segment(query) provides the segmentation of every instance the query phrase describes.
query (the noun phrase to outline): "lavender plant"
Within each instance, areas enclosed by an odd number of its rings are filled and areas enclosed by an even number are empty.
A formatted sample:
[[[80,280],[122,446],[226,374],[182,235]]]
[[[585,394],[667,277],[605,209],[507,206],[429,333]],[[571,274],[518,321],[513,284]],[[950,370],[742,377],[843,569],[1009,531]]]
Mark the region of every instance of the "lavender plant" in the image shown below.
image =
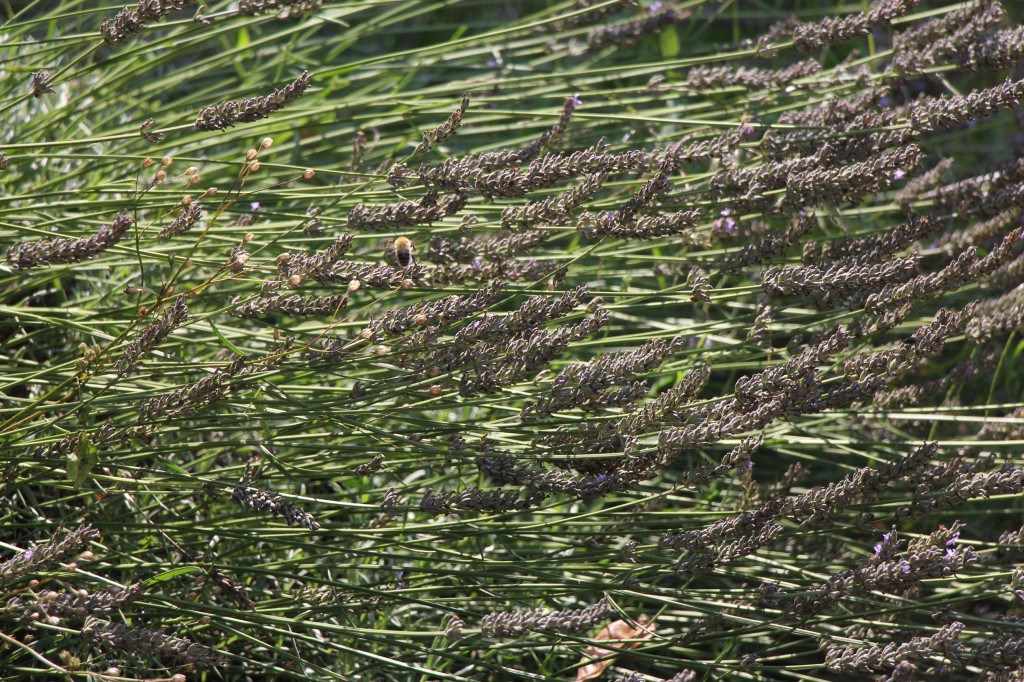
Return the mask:
[[[872,3],[572,0],[555,4],[153,1],[99,10],[65,0],[3,8],[0,48],[0,248],[0,669],[8,679],[376,679],[502,680],[891,679],[1010,680],[1024,676],[1023,516],[1024,164],[1021,8],[1005,0],[876,0]]]

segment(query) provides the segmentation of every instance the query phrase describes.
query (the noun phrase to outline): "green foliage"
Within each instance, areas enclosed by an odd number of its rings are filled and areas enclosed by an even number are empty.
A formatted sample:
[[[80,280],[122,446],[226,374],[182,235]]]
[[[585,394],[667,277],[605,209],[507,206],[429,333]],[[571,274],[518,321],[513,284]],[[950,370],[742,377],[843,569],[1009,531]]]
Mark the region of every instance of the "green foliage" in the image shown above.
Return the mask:
[[[101,29],[120,9],[70,0],[16,7],[0,30],[0,245],[9,249],[0,283],[0,678],[267,679],[574,680],[605,622],[650,623],[602,674],[637,679],[816,679],[897,672],[973,680],[1018,666],[1022,492],[1020,322],[992,331],[999,315],[1015,312],[1016,217],[986,236],[969,230],[1018,209],[1016,199],[987,214],[1010,171],[977,182],[959,203],[934,190],[1020,157],[1016,100],[946,128],[913,117],[932,104],[945,113],[972,91],[992,103],[1013,62],[967,74],[954,56],[935,57],[916,74],[891,71],[893,36],[956,10],[956,3],[927,2],[874,28],[810,51],[821,67],[784,82],[709,85],[690,80],[701,66],[778,70],[805,58],[785,31],[760,55],[757,40],[794,7],[706,0],[630,8],[626,3],[306,2],[306,12],[239,13],[261,3],[215,2],[166,11],[120,42],[105,42]],[[828,303],[839,279],[834,272],[806,295],[768,292],[766,269],[831,264],[830,245],[882,235],[926,215],[934,229],[887,254],[852,251],[860,267],[920,256],[901,280],[944,272],[970,245],[1007,266],[922,292],[877,287]],[[639,154],[646,160],[624,170],[606,159],[519,196],[479,185],[429,192],[420,182],[443,162],[489,152],[530,150],[544,153]],[[664,357],[644,368],[582,387],[601,397],[530,414],[543,400],[566,397],[574,365],[665,346]],[[465,346],[491,354],[462,362],[459,332],[509,323],[531,299],[550,305],[583,285],[578,302],[524,330]],[[522,230],[502,226],[510,211],[566,192],[605,172],[592,197]],[[404,227],[352,228],[357,205],[379,222],[387,204],[428,212],[453,195],[465,205]],[[802,157],[811,160],[766,189],[715,190],[717,181]],[[196,124],[205,108],[251,99],[265,117],[213,131]],[[873,115],[843,130],[796,113],[869,94],[858,112]],[[572,610],[524,632],[484,630],[487,613]],[[865,178],[822,180],[824,145],[859,141],[834,167],[874,164]],[[862,13],[864,3],[795,3],[803,21]],[[667,9],[679,14],[632,40],[589,32],[654,18]],[[897,192],[944,158],[956,164],[903,201]],[[396,237],[415,244],[415,265],[386,270]],[[546,478],[497,479],[502,462],[544,472]],[[709,143],[724,149],[665,167],[659,161]],[[641,219],[676,215],[679,227],[644,234]],[[838,583],[853,570],[857,579],[889,566],[889,582]],[[198,204],[202,212],[188,230],[160,233]],[[88,524],[101,534],[68,547],[67,534]],[[133,221],[124,238],[106,243],[121,212]],[[483,306],[464,312],[494,279],[504,283]],[[609,610],[593,623],[576,613],[605,599]],[[916,162],[920,163],[885,167],[879,156],[893,150]],[[932,637],[897,653],[866,648]],[[920,136],[870,150],[887,133]],[[844,647],[859,649],[871,665],[840,659]],[[654,416],[634,432],[623,425],[649,408]],[[425,155],[413,154],[428,130],[437,138]],[[1019,25],[1010,6],[995,32]],[[537,240],[518,251],[493,239]],[[530,160],[509,173],[524,183]],[[616,404],[611,390],[637,390]],[[890,400],[904,386],[913,399]],[[805,189],[813,199],[788,206]]]

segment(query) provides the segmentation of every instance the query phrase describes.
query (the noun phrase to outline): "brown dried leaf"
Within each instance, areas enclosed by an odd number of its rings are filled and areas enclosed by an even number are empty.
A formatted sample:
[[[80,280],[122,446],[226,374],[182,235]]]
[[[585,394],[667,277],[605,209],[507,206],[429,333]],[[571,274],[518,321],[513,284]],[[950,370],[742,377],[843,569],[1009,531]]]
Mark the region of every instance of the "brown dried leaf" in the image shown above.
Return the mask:
[[[587,663],[578,669],[576,682],[582,682],[600,677],[606,668],[614,662],[614,655],[619,651],[637,648],[643,641],[636,641],[628,643],[610,644],[608,649],[591,645],[585,650],[581,663]],[[624,620],[617,620],[603,627],[595,636],[594,640],[623,640],[630,639],[643,640],[650,639],[655,634],[655,627],[645,616],[641,615],[634,626]],[[605,660],[593,660],[603,658]]]

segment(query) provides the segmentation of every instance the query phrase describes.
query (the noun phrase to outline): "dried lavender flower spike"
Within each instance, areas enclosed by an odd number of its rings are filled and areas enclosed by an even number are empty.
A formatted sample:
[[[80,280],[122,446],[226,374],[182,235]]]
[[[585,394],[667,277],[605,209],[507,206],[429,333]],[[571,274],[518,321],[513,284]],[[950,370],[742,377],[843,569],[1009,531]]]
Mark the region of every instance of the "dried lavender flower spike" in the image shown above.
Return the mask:
[[[197,131],[223,130],[238,123],[250,122],[269,117],[273,113],[300,98],[305,92],[312,79],[308,72],[304,73],[284,88],[276,90],[269,95],[238,101],[227,101],[217,105],[203,107],[200,111],[194,126]]]
[[[495,639],[516,637],[534,631],[559,632],[577,632],[591,629],[595,625],[608,619],[613,614],[605,597],[593,605],[582,609],[555,611],[496,612],[487,614],[481,621],[481,632],[486,637]]]
[[[47,71],[39,71],[32,74],[31,79],[31,87],[33,96],[38,99],[44,94],[56,92],[52,86],[52,74]]]
[[[324,0],[239,0],[238,7],[239,14],[246,16],[256,16],[271,12],[279,12],[282,18],[295,19],[303,16],[320,8]]]
[[[202,211],[202,206],[197,202],[192,202],[183,208],[182,213],[161,229],[157,236],[160,239],[166,239],[183,234],[190,230],[200,218]]]
[[[586,49],[593,50],[612,45],[622,44],[629,45],[646,36],[656,34],[666,27],[684,20],[690,16],[690,10],[679,10],[669,7],[662,7],[658,2],[658,7],[655,11],[640,19],[607,27],[595,29],[588,34]]]
[[[230,497],[233,502],[247,509],[258,512],[270,512],[275,517],[282,515],[289,526],[296,525],[315,531],[319,529],[320,525],[313,516],[294,503],[286,501],[282,496],[252,487],[238,487],[233,490]]]
[[[31,571],[50,563],[60,560],[78,551],[90,541],[99,538],[99,532],[89,525],[83,525],[73,531],[69,531],[59,528],[49,543],[23,552],[11,559],[0,564],[0,584],[11,582]]]
[[[120,10],[114,18],[103,22],[100,30],[105,42],[112,44],[120,43],[147,28],[149,23],[159,20],[173,11],[189,6],[194,0],[139,0],[137,7],[126,6]]]
[[[423,133],[423,139],[413,152],[413,156],[420,156],[424,155],[437,145],[441,144],[451,137],[463,125],[463,118],[470,102],[470,96],[466,93],[462,99],[460,105],[450,116],[446,122],[438,126],[434,130]]]
[[[199,667],[209,667],[222,663],[222,657],[217,651],[198,644],[188,639],[167,635],[160,631],[134,627],[119,623],[113,623],[91,617],[86,620],[82,630],[83,639],[106,650],[127,653],[143,653],[182,663],[186,663]]]
[[[126,347],[123,354],[117,361],[115,370],[119,376],[123,377],[129,374],[135,363],[164,340],[171,332],[188,318],[188,308],[186,304],[184,295],[179,295],[171,306],[160,318],[149,325]]]
[[[96,235],[75,240],[67,238],[58,238],[54,240],[42,240],[31,242],[18,242],[7,249],[6,256],[8,264],[15,269],[23,269],[46,266],[55,263],[72,263],[90,259],[119,242],[130,228],[135,224],[134,219],[125,211],[118,215],[110,226],[101,227]]]

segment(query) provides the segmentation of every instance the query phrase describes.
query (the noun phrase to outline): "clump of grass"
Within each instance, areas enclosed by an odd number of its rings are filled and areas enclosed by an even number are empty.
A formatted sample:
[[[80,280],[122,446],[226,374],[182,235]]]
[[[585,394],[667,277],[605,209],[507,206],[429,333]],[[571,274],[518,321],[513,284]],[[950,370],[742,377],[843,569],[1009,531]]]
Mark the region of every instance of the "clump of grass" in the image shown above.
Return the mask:
[[[1020,225],[1024,167],[1013,131],[1024,89],[1010,74],[1024,57],[1018,9],[1008,3],[878,0],[862,12],[821,2],[792,16],[783,8],[696,0],[678,3],[566,2],[551,7],[297,2],[145,3],[110,14],[63,2],[6,17],[3,30],[0,238],[8,258],[0,267],[0,520],[0,666],[13,677],[369,679],[817,679],[838,675],[1007,680],[1020,673],[1024,398],[1019,367],[1024,251]]]

